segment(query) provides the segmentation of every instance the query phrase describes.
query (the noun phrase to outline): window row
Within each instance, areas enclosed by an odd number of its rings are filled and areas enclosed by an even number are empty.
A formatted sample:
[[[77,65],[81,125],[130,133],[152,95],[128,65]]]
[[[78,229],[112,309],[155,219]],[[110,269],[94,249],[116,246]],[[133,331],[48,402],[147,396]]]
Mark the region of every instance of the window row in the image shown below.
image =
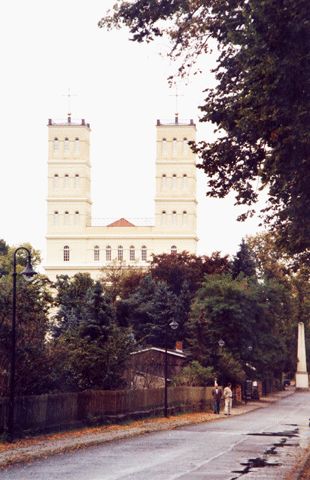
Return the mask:
[[[178,189],[176,188],[187,189],[188,187],[188,182],[189,178],[186,173],[181,176],[176,175],[178,174],[172,174],[172,176],[168,176],[164,173],[161,178],[161,187],[163,190],[170,189]]]
[[[112,261],[112,247],[109,245],[105,247],[104,254],[104,258],[106,262]],[[93,261],[100,261],[101,257],[101,249],[97,244],[93,249]],[[122,245],[118,245],[116,253],[116,257],[118,261],[124,261],[124,248]],[[70,261],[70,247],[67,245],[63,247],[63,260],[66,262]],[[128,254],[129,261],[136,261],[136,250],[134,246],[130,246],[129,251],[129,256]],[[141,250],[141,261],[147,261],[147,247],[142,245]],[[177,247],[174,245],[172,245],[170,250],[172,255],[177,253]]]
[[[73,140],[69,140],[69,138],[65,137],[63,141],[61,140],[57,137],[56,136],[53,140],[53,152],[59,152],[62,144],[64,152],[68,152],[72,149],[75,154],[80,154],[80,141],[78,137],[77,137]]]
[[[161,152],[163,156],[166,156],[170,154],[175,157],[175,156],[182,155],[188,155],[190,151],[190,149],[188,144],[188,140],[185,136],[182,140],[178,140],[177,138],[173,138],[171,142],[165,138],[162,139],[161,146]]]
[[[175,209],[171,212],[167,212],[166,210],[162,210],[161,215],[161,224],[164,225],[172,224],[173,225],[187,225],[188,221],[188,213],[185,209],[180,213],[178,213]]]
[[[53,178],[52,176],[53,182],[53,188],[66,188],[74,186],[72,187],[76,188],[79,187],[81,178],[79,174],[75,174],[70,176],[69,174],[63,174],[65,175],[61,176],[58,174],[54,174]]]
[[[62,216],[64,226],[65,225],[71,225],[72,223],[77,226],[80,222],[80,212],[77,210],[72,214],[67,211],[66,211],[62,214],[58,213],[60,212],[56,210],[53,213],[53,225],[60,225],[60,217]]]

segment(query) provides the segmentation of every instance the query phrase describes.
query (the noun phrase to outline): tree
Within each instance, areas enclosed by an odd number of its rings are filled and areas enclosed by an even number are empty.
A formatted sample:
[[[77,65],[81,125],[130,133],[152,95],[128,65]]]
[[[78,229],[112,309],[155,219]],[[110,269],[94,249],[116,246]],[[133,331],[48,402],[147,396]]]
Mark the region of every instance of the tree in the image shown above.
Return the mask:
[[[254,258],[250,250],[244,240],[243,238],[239,250],[236,255],[233,259],[232,264],[232,278],[236,278],[241,275],[248,277],[256,277],[256,267]]]
[[[50,371],[47,357],[46,338],[49,328],[49,310],[52,304],[50,281],[45,277],[37,274],[33,281],[29,283],[24,280],[21,275],[17,275],[16,346],[16,367],[15,382],[16,394],[37,394],[44,393],[49,390],[50,382]],[[0,254],[0,264],[3,269],[3,275],[0,279],[0,376],[1,380],[0,389],[0,395],[8,395],[8,383],[10,368],[11,344],[12,312],[12,276],[14,247],[10,247],[5,244]],[[25,258],[22,254],[17,256],[17,273],[21,272],[25,265]],[[25,244],[32,252],[34,266],[39,260],[39,252],[33,250],[30,245]]]
[[[291,254],[309,251],[310,241],[310,223],[304,219],[310,219],[310,196],[309,192],[310,168],[310,136],[308,130],[310,118],[310,52],[309,6],[307,0],[263,0],[214,0],[137,0],[132,2],[122,1],[99,22],[99,26],[109,28],[125,26],[129,28],[133,40],[141,42],[165,35],[173,42],[170,56],[180,60],[179,71],[181,75],[191,68],[196,58],[207,53],[211,37],[216,41],[219,54],[214,72],[217,82],[214,89],[207,88],[205,102],[201,107],[203,122],[211,122],[216,126],[217,138],[214,142],[203,141],[192,145],[194,151],[199,154],[201,161],[198,167],[204,170],[208,177],[208,195],[222,198],[232,191],[236,192],[236,204],[251,206],[257,201],[259,189],[268,190],[269,203],[263,210],[267,224],[278,231],[277,242]],[[253,213],[252,209],[238,218],[244,219]]]

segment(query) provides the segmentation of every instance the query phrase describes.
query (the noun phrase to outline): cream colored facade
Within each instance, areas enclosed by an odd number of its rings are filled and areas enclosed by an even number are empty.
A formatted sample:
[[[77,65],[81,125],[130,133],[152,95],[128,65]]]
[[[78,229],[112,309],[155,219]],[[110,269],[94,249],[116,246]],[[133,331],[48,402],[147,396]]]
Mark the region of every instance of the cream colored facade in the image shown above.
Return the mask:
[[[69,116],[67,122],[62,123],[48,122],[48,215],[46,273],[51,280],[55,279],[56,275],[63,274],[73,275],[78,272],[89,272],[93,278],[98,278],[102,273],[102,268],[116,262],[126,266],[130,265],[146,267],[151,259],[151,254],[156,254],[186,251],[196,253],[197,238],[196,229],[196,159],[187,142],[195,139],[196,128],[193,121],[181,123],[176,116],[174,124],[163,124],[158,120],[156,125],[157,139],[155,214],[154,226],[135,226],[124,218],[105,226],[93,226],[91,218],[91,169],[89,153],[90,127],[83,119],[80,123],[74,123]]]

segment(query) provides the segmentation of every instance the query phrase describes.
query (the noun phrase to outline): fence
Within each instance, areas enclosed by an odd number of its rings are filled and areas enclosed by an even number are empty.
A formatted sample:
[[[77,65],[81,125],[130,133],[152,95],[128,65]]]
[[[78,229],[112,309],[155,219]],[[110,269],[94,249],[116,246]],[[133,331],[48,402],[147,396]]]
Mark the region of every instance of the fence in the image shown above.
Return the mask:
[[[93,424],[100,422],[159,414],[163,412],[164,396],[164,388],[152,389],[105,391],[88,391],[76,393],[51,394],[32,396],[17,397],[15,403],[15,418],[14,422],[16,432],[29,431],[34,432],[50,431],[78,426],[84,424]],[[192,410],[201,410],[211,407],[212,387],[169,387],[168,391],[169,407],[170,412]],[[4,432],[7,424],[8,398],[0,398],[0,432]]]

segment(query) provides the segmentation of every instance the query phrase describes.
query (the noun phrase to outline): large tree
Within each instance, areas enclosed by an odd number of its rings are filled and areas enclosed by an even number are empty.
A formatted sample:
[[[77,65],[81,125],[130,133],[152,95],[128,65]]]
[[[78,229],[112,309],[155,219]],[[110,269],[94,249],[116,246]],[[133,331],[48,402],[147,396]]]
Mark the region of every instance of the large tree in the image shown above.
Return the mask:
[[[203,141],[192,146],[202,159],[198,167],[205,171],[208,177],[208,196],[224,197],[232,190],[236,192],[236,204],[251,206],[257,201],[259,190],[263,188],[268,191],[269,202],[264,210],[265,221],[278,230],[278,243],[293,254],[305,251],[310,247],[310,170],[309,166],[310,150],[310,32],[308,0],[137,0],[129,2],[122,0],[116,4],[113,12],[108,14],[99,22],[99,26],[108,28],[127,26],[135,41],[150,41],[159,36],[166,35],[172,42],[171,56],[180,60],[179,71],[181,75],[191,67],[197,56],[208,53],[210,37],[216,40],[219,53],[215,73],[217,83],[214,89],[207,88],[205,102],[201,107],[203,122],[211,122],[216,126],[217,138],[214,142]],[[252,213],[251,209],[242,215],[241,219]]]

